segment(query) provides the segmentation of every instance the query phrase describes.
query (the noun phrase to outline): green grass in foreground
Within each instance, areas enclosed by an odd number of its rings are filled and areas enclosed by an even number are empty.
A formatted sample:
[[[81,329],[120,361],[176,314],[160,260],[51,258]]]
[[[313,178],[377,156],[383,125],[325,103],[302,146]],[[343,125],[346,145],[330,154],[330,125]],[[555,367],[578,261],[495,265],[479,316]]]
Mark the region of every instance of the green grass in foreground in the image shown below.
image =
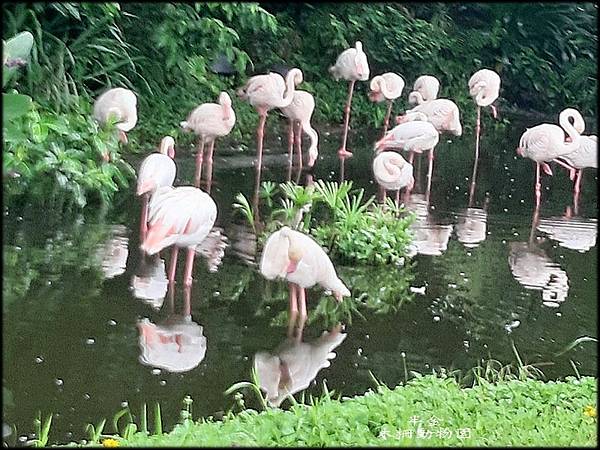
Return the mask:
[[[460,388],[455,379],[427,375],[410,380],[407,384],[393,389],[380,385],[375,392],[370,391],[362,396],[338,400],[328,394],[311,405],[295,404],[287,411],[270,408],[260,413],[253,410],[246,410],[236,415],[231,414],[222,421],[202,420],[198,423],[188,420],[178,425],[168,434],[149,436],[144,433],[135,433],[127,439],[119,439],[119,446],[358,446],[366,445],[415,446],[597,446],[596,418],[591,415],[589,405],[596,409],[597,379],[590,377],[569,377],[564,381],[513,380],[491,383],[483,381],[471,388]]]

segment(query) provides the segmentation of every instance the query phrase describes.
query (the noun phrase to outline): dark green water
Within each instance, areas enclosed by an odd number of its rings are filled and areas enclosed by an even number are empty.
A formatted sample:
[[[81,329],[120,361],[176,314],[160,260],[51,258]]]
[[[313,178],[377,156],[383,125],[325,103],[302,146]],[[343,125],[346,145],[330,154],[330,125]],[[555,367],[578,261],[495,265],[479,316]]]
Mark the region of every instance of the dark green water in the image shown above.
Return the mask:
[[[220,155],[217,143],[212,193],[219,208],[218,223],[229,242],[217,272],[209,272],[205,258],[197,258],[189,301],[191,322],[180,319],[186,301],[180,284],[171,299],[164,300],[165,285],[156,281],[155,289],[162,293],[154,308],[131,288],[134,276],[149,276],[138,251],[139,202],[129,195],[112,211],[92,211],[80,216],[57,217],[41,209],[4,210],[3,421],[17,430],[8,441],[31,435],[37,411],[54,414],[49,442],[64,442],[86,438],[85,425],[109,419],[127,403],[136,417],[143,403],[160,402],[166,431],[177,421],[184,396],[192,396],[194,418],[230,410],[235,400],[223,392],[236,381],[249,380],[254,357],[259,352],[273,353],[286,339],[286,305],[283,283],[268,282],[238,254],[248,246],[232,219],[234,194],[241,192],[252,199],[256,175],[248,157]],[[428,208],[425,202],[427,159],[414,163],[419,174],[410,206],[421,214],[417,232],[420,250],[411,269],[337,267],[355,297],[367,291],[374,295],[404,282],[410,270],[415,294],[402,290],[407,299],[397,313],[377,314],[364,310],[344,327],[345,338],[333,339],[328,348],[336,353],[329,367],[320,370],[306,392],[320,394],[322,382],[343,395],[359,394],[373,386],[369,372],[390,386],[405,381],[404,355],[407,369],[429,374],[433,368],[470,369],[483,358],[494,358],[506,364],[515,361],[511,341],[525,363],[552,362],[541,367],[549,380],[575,374],[570,359],[582,376],[597,374],[596,342],[584,342],[558,357],[554,355],[579,336],[596,336],[597,297],[597,180],[595,170],[585,172],[578,216],[567,219],[562,217],[572,202],[571,183],[564,170],[554,167],[555,177],[544,177],[542,203],[532,236],[534,163],[517,157],[514,151],[526,123],[494,128],[487,120],[484,125],[476,187],[469,212],[471,234],[465,231],[475,139],[470,131],[450,142],[443,135],[437,148]],[[145,319],[154,325],[187,327],[194,343],[187,371],[173,372],[141,361],[153,357],[140,347],[139,322]],[[380,131],[350,134],[349,147],[356,155],[345,163],[345,177],[375,195],[371,172],[372,146]],[[321,133],[320,158],[314,172],[315,179],[339,180],[339,162],[335,154],[341,137]],[[261,180],[285,181],[285,158],[278,154],[288,142],[284,139],[266,144],[272,155],[265,157]],[[185,150],[178,151],[178,185],[192,182],[194,161]],[[330,326],[316,319],[305,326],[303,340],[319,348],[319,337]],[[287,349],[290,360],[310,353],[306,345]],[[323,294],[316,290],[309,292],[308,307],[313,310]],[[178,366],[174,355],[169,367]],[[179,280],[184,268],[180,258]]]

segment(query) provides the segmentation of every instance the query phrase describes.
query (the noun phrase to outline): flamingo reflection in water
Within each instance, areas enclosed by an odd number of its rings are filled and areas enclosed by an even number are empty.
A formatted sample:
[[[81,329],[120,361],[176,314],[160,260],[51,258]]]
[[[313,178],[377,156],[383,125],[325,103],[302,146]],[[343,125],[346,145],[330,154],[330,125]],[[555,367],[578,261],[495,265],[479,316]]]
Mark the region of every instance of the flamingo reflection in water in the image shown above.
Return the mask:
[[[475,207],[474,204],[478,159],[477,154],[474,163],[470,186],[470,190],[468,207],[462,211],[458,216],[458,220],[456,226],[456,233],[458,241],[468,248],[475,248],[486,239],[487,234],[487,207],[489,203],[489,196],[486,194],[483,208]]]
[[[160,309],[164,301],[168,288],[168,282],[164,260],[157,254],[150,257],[141,252],[141,257],[140,262],[135,274],[132,277],[130,287],[134,297],[142,300],[155,309]]]
[[[542,291],[543,305],[550,307],[557,307],[567,299],[569,287],[568,275],[559,265],[552,260],[540,246],[541,240],[535,238],[535,230],[539,220],[539,207],[535,207],[534,211],[529,238],[528,242],[511,242],[508,261],[513,278],[527,289]]]
[[[203,327],[192,320],[191,309],[191,286],[185,286],[183,290],[184,295],[183,310],[181,314],[176,314],[174,300],[175,289],[174,284],[169,283],[168,299],[169,315],[161,324],[153,324],[147,317],[138,321],[137,325],[139,333],[139,344],[141,352],[138,360],[146,366],[155,367],[176,373],[188,372],[198,366],[205,357],[208,342],[203,334]]]
[[[569,205],[566,209],[564,216],[545,218],[541,218],[536,228],[539,231],[547,234],[550,239],[558,242],[559,246],[583,253],[596,246],[597,232],[597,228],[598,224],[597,219],[589,218],[573,215],[573,208]]]
[[[284,400],[294,394],[307,388],[316,377],[321,369],[329,367],[333,358],[337,357],[334,351],[345,339],[348,335],[342,332],[343,326],[339,323],[329,331],[325,331],[320,337],[310,342],[302,341],[303,330],[305,321],[301,320],[298,326],[295,326],[295,316],[290,316],[287,338],[272,352],[258,352],[254,358],[254,367],[258,375],[261,390],[266,392],[267,402],[278,408]]]
[[[110,234],[108,239],[103,245],[99,246],[96,252],[97,257],[100,262],[104,278],[108,280],[124,273],[126,269],[126,264],[129,252],[128,247],[129,238],[127,237],[128,231],[127,227],[123,225],[114,225],[110,227]]]

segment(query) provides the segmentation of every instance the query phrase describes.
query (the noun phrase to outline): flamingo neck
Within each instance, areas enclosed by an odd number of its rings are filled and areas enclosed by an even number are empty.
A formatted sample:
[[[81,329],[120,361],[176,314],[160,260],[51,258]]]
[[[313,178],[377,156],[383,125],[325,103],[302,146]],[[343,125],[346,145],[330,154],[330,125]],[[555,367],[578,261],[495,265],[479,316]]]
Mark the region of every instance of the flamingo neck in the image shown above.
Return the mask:
[[[409,95],[408,100],[410,104],[415,104],[419,105],[425,102],[421,93],[417,91],[412,91]]]

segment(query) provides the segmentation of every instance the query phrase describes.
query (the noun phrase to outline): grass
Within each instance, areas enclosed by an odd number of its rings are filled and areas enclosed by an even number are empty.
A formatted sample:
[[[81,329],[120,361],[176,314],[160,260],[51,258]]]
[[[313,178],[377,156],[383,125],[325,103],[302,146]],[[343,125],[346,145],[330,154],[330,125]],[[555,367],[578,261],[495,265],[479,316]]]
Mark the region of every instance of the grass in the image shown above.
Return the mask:
[[[324,397],[310,400],[309,405],[294,402],[288,411],[271,408],[261,412],[249,409],[235,415],[230,413],[222,422],[211,419],[196,422],[187,419],[168,434],[149,436],[144,433],[135,433],[127,439],[117,439],[120,446],[353,446],[371,445],[410,446],[479,446],[483,445],[504,446],[593,446],[597,445],[595,409],[597,390],[597,379],[590,377],[568,377],[563,381],[547,382],[531,379],[514,379],[493,383],[482,380],[470,388],[462,388],[455,378],[432,375],[415,377],[405,385],[391,389],[379,383],[376,390],[354,398],[338,398],[324,387]]]

